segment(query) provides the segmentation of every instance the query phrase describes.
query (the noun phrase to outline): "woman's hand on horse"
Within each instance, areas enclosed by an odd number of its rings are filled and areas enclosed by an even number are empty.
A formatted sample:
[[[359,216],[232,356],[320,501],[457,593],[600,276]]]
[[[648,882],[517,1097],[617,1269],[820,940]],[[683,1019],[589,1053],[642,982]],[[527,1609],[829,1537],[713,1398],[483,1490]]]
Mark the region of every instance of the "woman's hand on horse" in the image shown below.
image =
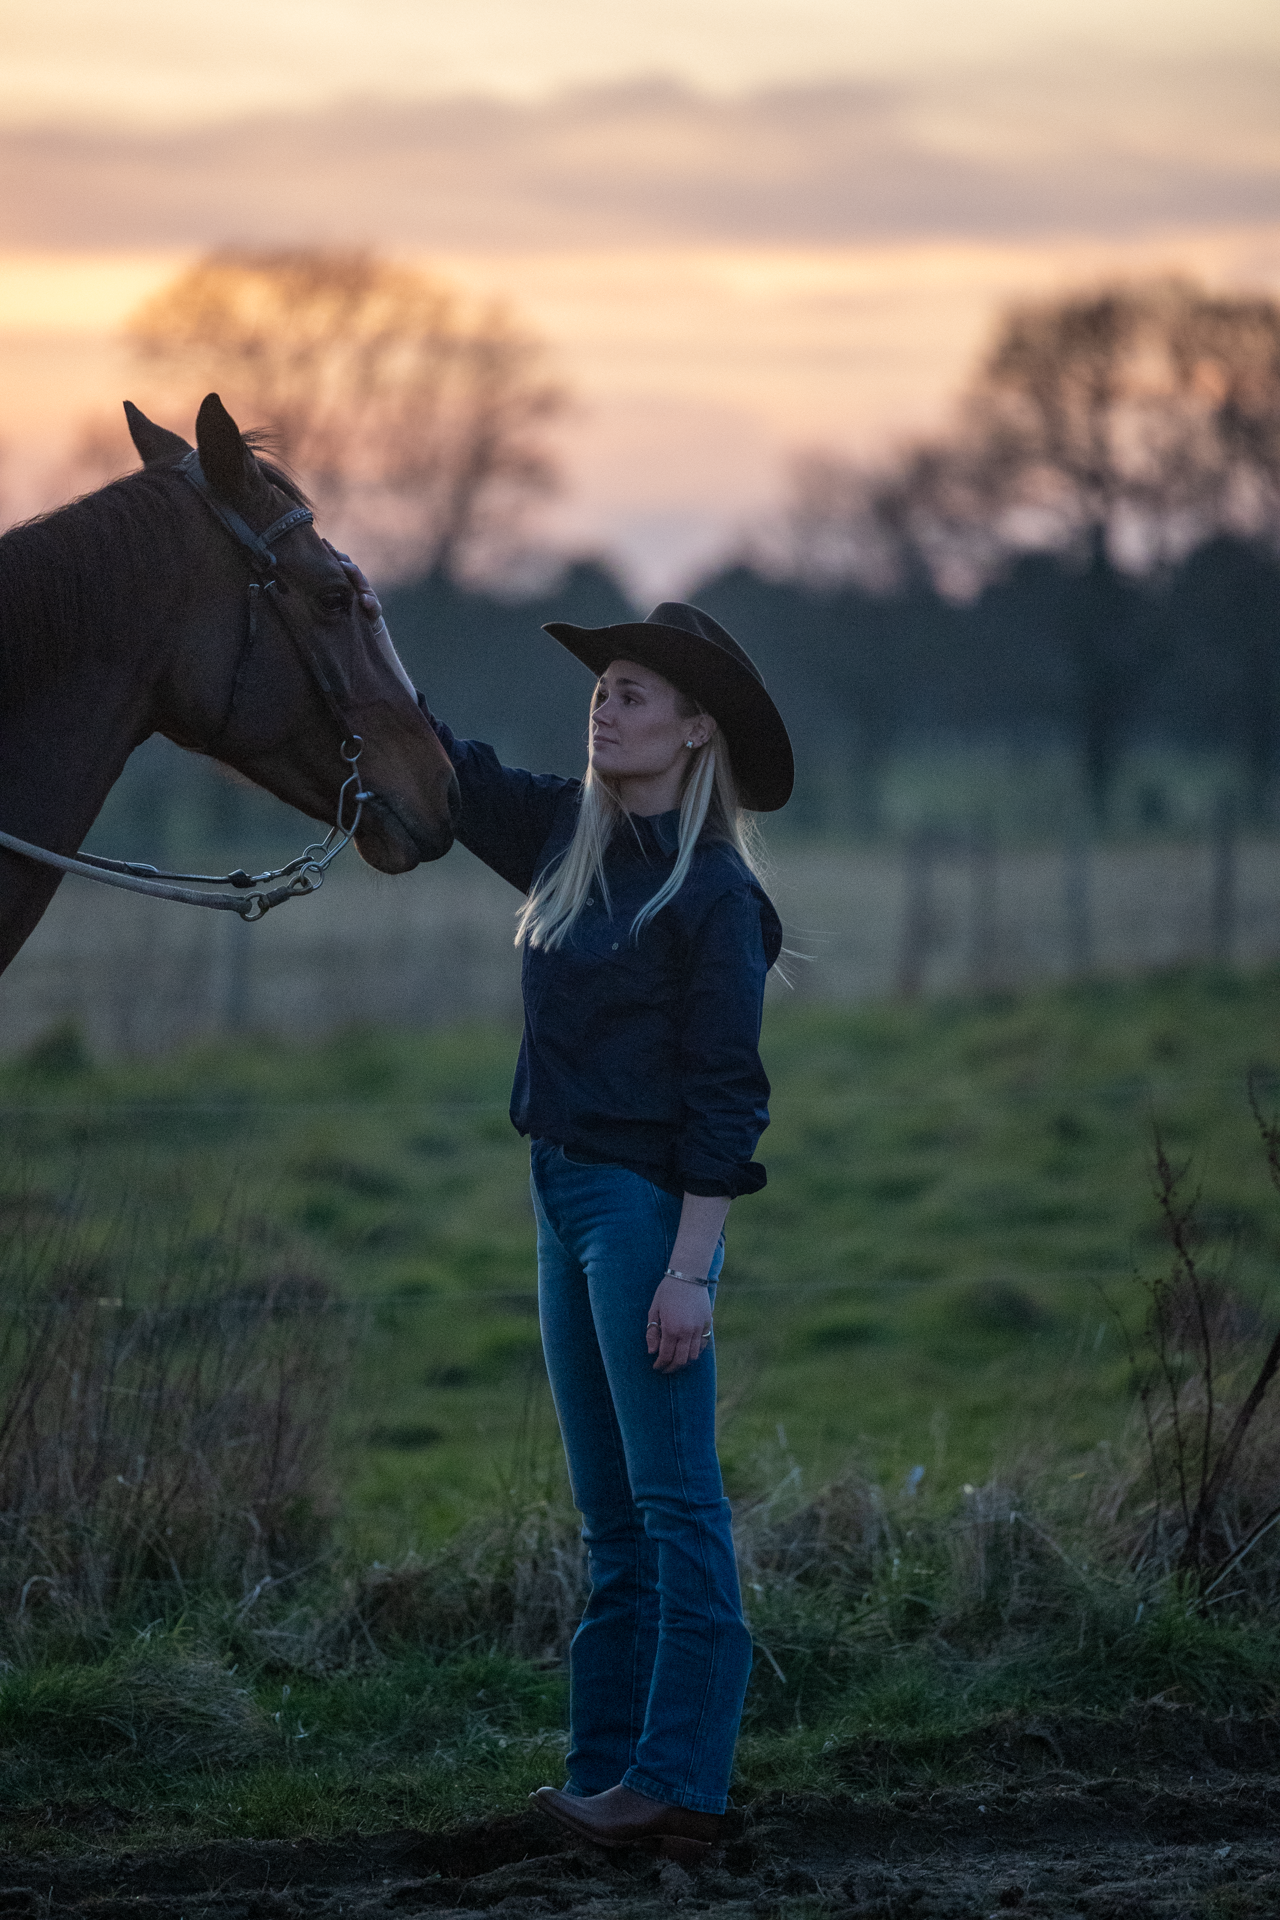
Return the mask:
[[[358,597],[361,607],[373,626],[377,626],[383,619],[383,612],[379,598],[360,566],[348,555],[338,550],[327,538],[323,543],[340,563]]]
[[[705,1286],[694,1286],[683,1280],[664,1278],[660,1283],[648,1310],[645,1347],[655,1357],[654,1370],[667,1374],[673,1373],[699,1358],[708,1343],[704,1336],[710,1331],[712,1316],[709,1293]]]

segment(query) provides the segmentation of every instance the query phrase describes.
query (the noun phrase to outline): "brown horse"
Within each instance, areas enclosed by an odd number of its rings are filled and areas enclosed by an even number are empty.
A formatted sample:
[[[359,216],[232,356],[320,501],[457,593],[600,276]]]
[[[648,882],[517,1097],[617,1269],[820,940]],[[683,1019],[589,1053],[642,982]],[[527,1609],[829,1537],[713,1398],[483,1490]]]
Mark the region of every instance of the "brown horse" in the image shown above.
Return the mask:
[[[198,415],[196,485],[178,464],[193,453],[186,441],[125,405],[143,469],[0,537],[0,830],[61,854],[74,854],[133,749],[154,732],[230,766],[312,818],[332,826],[347,766],[339,756],[345,735],[361,736],[360,777],[369,794],[355,841],[365,861],[385,873],[401,873],[449,851],[459,800],[452,769],[384,632],[371,629],[338,562],[314,530],[294,482],[254,451],[216,395],[208,395]],[[27,858],[0,848],[0,971],[12,959],[42,915],[62,876]],[[286,516],[295,522],[271,541],[278,558],[269,595],[256,583],[245,545]]]

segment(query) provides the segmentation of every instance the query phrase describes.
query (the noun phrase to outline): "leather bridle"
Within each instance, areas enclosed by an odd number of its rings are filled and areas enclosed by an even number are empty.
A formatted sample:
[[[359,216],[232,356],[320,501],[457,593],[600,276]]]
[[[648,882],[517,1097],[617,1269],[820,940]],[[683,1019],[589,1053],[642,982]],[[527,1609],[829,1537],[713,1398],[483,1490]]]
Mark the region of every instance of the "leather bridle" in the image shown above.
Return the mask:
[[[145,863],[119,861],[89,854],[68,857],[0,831],[0,847],[56,869],[129,890],[182,903],[238,913],[245,921],[256,922],[278,903],[317,892],[331,863],[358,831],[364,804],[374,796],[360,785],[357,764],[364,746],[361,735],[349,729],[348,719],[318,653],[306,642],[287,605],[288,585],[279,578],[274,544],[294,529],[315,522],[311,509],[297,504],[259,533],[213,491],[194,448],[175,463],[174,470],[193,488],[248,561],[254,576],[248,584],[246,629],[236,661],[223,722],[210,745],[222,740],[231,726],[242,674],[258,637],[261,606],[269,604],[340,730],[340,756],[350,770],[340,785],[334,825],[323,843],[314,843],[282,868],[252,875],[241,869],[222,875],[165,872]],[[355,812],[349,827],[344,818],[351,787]],[[205,887],[233,888],[231,895],[204,892]]]
[[[174,469],[186,480],[241,551],[256,576],[248,585],[248,611],[244,637],[234,671],[225,718],[216,738],[222,738],[230,726],[242,672],[258,636],[260,606],[270,604],[328,708],[339,725],[345,745],[348,737],[348,721],[317,653],[300,638],[287,605],[288,585],[279,579],[273,544],[297,527],[314,524],[314,513],[304,505],[295,506],[259,533],[215,493],[203,471],[197,449],[192,449],[177,462]]]

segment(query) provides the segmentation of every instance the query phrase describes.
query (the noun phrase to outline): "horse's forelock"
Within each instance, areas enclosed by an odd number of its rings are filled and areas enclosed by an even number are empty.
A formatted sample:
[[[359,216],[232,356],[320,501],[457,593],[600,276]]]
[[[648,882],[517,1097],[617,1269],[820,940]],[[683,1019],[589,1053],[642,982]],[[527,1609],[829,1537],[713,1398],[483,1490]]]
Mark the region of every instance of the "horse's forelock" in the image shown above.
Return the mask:
[[[280,456],[275,436],[268,430],[256,429],[242,433],[242,439],[253,454],[261,474],[296,504],[311,508],[314,504]]]

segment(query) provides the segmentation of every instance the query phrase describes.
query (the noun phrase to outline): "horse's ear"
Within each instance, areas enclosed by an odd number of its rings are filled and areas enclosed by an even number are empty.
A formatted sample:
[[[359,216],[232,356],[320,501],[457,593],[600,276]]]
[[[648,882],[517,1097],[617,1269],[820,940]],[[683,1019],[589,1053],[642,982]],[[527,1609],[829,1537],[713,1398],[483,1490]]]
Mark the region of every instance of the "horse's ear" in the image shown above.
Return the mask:
[[[236,505],[244,500],[258,471],[253,454],[245,444],[238,427],[216,393],[210,393],[204,399],[197,414],[196,431],[201,467],[213,490],[229,504]]]
[[[123,404],[130,436],[139,455],[147,466],[176,460],[191,450],[189,443],[177,434],[154,423],[131,402],[126,399]]]

